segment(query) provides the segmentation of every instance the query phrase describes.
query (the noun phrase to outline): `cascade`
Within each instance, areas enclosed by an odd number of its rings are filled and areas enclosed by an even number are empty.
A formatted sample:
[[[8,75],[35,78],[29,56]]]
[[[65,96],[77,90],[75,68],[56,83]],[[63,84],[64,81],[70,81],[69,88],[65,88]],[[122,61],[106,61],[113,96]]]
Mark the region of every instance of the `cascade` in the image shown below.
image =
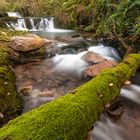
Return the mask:
[[[28,19],[30,20],[31,25],[31,29],[29,30],[36,31],[37,30],[35,26],[35,24],[33,18]]]
[[[33,17],[35,18],[25,17],[25,18],[21,16],[18,12],[7,12],[7,15],[10,17],[17,17],[17,20],[16,21],[12,21],[5,24],[9,27],[15,28],[13,29],[17,30],[21,30],[36,31],[40,31],[44,30],[42,31],[53,30],[54,28],[54,22],[53,17],[49,18],[43,18]],[[37,19],[37,23],[35,23],[35,19]],[[31,28],[28,27],[29,23],[31,27]],[[28,20],[28,24],[27,22]]]
[[[41,37],[46,38],[53,39],[64,36],[77,36],[78,34],[78,32],[74,30],[68,30],[56,28],[54,26],[54,18],[52,17],[45,17],[47,18],[41,17],[23,17],[17,12],[7,12],[7,15],[12,18],[13,16],[14,18],[14,20],[9,21],[5,23],[9,29],[10,28],[17,30],[24,31],[28,31]]]

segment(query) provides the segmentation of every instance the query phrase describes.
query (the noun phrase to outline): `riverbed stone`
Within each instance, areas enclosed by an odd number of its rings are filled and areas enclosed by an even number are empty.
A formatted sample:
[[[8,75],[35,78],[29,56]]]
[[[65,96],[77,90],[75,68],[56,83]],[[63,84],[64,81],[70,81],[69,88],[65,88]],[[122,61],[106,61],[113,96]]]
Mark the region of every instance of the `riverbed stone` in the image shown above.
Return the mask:
[[[102,70],[103,70],[107,68],[111,68],[117,65],[118,63],[114,61],[110,60],[106,60],[102,62],[97,64],[92,65],[86,68],[83,73],[85,77],[94,77],[100,74]]]
[[[102,62],[107,60],[100,55],[94,52],[90,51],[89,50],[86,54],[81,57],[81,60],[82,58],[85,62],[93,64],[101,63]]]
[[[39,96],[44,97],[54,97],[54,93],[53,92],[48,90],[45,90],[39,94]]]
[[[44,46],[36,50],[27,52],[20,52],[12,50],[10,52],[10,59],[13,60],[13,61],[15,64],[19,64],[31,62],[35,61],[39,59],[45,58],[46,56],[46,46]]]
[[[23,36],[25,37],[21,36],[15,36],[17,37],[14,37],[10,40],[12,41],[11,45],[11,48],[15,50],[15,51],[26,52],[32,51],[40,48],[45,45],[45,43],[44,39],[41,38],[37,36],[36,37],[34,36],[30,37],[32,36]]]
[[[50,49],[48,48],[52,46],[47,44],[53,43],[50,40],[41,38],[36,35],[30,34],[29,34],[27,35],[23,37],[24,36],[19,36],[13,37],[11,42],[10,49],[11,47],[10,56],[11,60],[12,60],[17,64],[30,62],[35,61],[38,59],[45,58],[46,56],[46,49]]]
[[[30,96],[31,93],[33,88],[31,84],[30,86],[26,86],[19,90],[21,91],[19,91],[22,95],[26,96]]]

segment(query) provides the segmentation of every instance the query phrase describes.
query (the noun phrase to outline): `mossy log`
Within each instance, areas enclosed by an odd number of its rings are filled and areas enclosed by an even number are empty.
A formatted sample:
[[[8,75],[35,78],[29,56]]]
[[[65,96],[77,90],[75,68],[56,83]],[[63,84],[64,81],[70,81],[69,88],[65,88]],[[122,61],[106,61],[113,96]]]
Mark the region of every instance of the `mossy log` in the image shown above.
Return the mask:
[[[9,49],[4,46],[0,46],[0,126],[7,122],[11,119],[18,116],[20,114],[21,114],[22,105],[21,104],[21,100],[17,92],[16,91],[15,76],[13,70],[11,66],[11,61],[9,59]]]
[[[140,65],[140,54],[130,54],[125,60],[117,66],[113,68],[109,69],[103,71],[100,75],[71,92],[62,97],[61,97],[56,100],[46,104],[38,108],[24,114],[17,118],[12,120],[6,125],[0,129],[0,140],[7,140],[5,139],[14,140],[85,140],[87,134],[91,129],[93,124],[98,120],[106,105],[111,104],[114,99],[119,96],[120,90],[124,82],[132,76]]]

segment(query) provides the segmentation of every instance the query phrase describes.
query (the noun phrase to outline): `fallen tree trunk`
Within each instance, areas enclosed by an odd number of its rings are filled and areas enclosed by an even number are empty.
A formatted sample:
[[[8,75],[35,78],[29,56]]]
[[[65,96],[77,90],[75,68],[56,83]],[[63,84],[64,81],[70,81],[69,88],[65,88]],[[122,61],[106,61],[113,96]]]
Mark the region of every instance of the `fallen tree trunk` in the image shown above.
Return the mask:
[[[17,118],[10,121],[7,125],[0,129],[0,140],[58,140],[84,140],[86,137],[88,132],[92,127],[92,126],[99,118],[105,107],[110,104],[115,98],[119,96],[120,90],[124,82],[128,79],[133,75],[140,64],[140,54],[130,54],[124,61],[117,66],[113,68],[103,71],[100,75],[83,85],[73,91],[58,99],[49,103],[45,104],[38,108],[24,114]]]

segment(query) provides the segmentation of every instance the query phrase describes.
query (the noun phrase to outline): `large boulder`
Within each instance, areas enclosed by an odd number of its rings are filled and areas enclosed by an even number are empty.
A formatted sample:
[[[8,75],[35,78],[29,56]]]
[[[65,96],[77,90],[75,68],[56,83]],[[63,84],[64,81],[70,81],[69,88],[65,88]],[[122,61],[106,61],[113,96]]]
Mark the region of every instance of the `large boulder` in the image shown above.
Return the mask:
[[[106,60],[105,58],[98,54],[94,52],[90,51],[86,53],[86,54],[81,57],[81,59],[82,59],[86,62],[91,64],[95,64],[100,63]]]
[[[22,36],[17,36],[12,38],[11,41],[11,51],[10,58],[16,63],[25,63],[33,61],[37,59],[44,58],[46,55],[46,46],[48,49],[48,44],[52,41],[46,40],[48,39],[43,39],[35,35],[29,34],[30,35]]]
[[[84,76],[87,77],[94,77],[100,74],[102,70],[107,68],[111,68],[117,65],[118,63],[114,61],[110,60],[106,60],[102,62],[97,64],[92,65],[88,67],[84,70]]]
[[[11,48],[15,50],[15,51],[26,52],[32,51],[40,48],[45,45],[45,40],[37,36],[23,36],[25,37],[21,36],[17,36],[12,38]]]
[[[102,70],[107,68],[111,68],[117,65],[118,63],[116,61],[112,60],[108,60],[104,57],[97,53],[90,51],[88,51],[88,52],[84,54],[81,58],[83,60],[88,63],[89,63],[90,67],[89,65],[83,72],[84,76],[87,77],[94,77],[100,74]]]

